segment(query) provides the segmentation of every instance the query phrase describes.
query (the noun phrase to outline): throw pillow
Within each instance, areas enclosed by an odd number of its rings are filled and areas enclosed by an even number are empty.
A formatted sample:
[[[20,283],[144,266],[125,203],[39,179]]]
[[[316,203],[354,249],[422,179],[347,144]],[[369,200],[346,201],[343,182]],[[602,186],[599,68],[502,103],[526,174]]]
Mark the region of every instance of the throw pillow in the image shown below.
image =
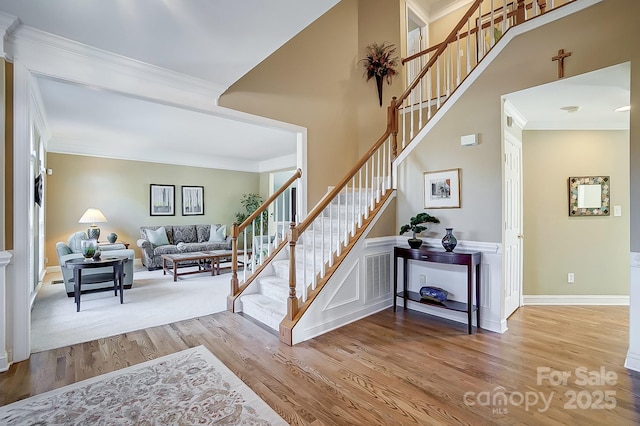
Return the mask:
[[[72,253],[80,253],[82,252],[81,245],[81,241],[84,240],[88,239],[87,235],[84,231],[80,231],[75,233],[70,236],[68,241],[68,245],[71,250]]]
[[[166,234],[166,230],[163,225],[155,230],[147,229],[146,232],[148,241],[149,240],[153,247],[155,247],[169,244],[169,242]]]
[[[212,225],[211,228],[209,242],[222,242],[226,241],[226,225]]]

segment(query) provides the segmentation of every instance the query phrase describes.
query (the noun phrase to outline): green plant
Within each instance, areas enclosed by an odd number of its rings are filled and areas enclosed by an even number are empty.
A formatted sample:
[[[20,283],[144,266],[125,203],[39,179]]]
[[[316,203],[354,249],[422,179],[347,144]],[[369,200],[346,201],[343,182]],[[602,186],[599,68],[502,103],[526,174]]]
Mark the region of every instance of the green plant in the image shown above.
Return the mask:
[[[400,235],[401,235],[409,231],[411,231],[413,235],[412,239],[416,239],[416,234],[420,233],[428,229],[426,226],[422,226],[422,224],[427,223],[440,223],[439,219],[425,212],[422,212],[411,218],[409,224],[402,225],[400,229]]]
[[[240,212],[236,212],[236,222],[239,224],[243,223],[246,219],[250,216],[263,204],[264,200],[259,194],[255,193],[251,193],[243,195],[240,201],[245,210]],[[262,212],[262,223],[263,229],[267,230],[268,220],[268,211],[266,210]],[[255,220],[260,222],[260,216]],[[258,227],[260,226],[258,223]]]

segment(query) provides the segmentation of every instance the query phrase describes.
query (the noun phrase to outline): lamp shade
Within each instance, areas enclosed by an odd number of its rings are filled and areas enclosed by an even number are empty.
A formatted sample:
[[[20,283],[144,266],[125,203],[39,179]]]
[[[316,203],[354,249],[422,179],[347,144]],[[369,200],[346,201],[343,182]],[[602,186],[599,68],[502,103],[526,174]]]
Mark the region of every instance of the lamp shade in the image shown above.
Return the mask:
[[[86,211],[79,220],[79,223],[89,223],[95,226],[96,223],[105,223],[108,221],[103,214],[99,209],[94,208],[90,208],[86,210]]]

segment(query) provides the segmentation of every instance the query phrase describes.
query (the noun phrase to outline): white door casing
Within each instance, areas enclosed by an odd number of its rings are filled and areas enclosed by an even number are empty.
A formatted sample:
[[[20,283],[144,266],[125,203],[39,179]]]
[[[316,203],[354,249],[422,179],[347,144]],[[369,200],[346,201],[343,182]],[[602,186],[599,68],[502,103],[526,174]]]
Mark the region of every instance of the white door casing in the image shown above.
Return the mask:
[[[522,305],[523,253],[523,239],[522,228],[523,222],[522,201],[522,142],[512,135],[505,131],[504,146],[504,222],[505,226],[504,241],[504,318],[508,318],[512,313]]]

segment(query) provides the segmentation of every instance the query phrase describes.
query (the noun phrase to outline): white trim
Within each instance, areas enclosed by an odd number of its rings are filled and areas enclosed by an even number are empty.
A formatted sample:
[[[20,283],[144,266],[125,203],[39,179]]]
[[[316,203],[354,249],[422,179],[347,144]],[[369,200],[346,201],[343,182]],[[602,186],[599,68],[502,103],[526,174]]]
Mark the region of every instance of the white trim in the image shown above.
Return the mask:
[[[629,351],[626,358],[624,366],[629,369],[640,372],[640,353],[636,353]]]
[[[14,185],[13,208],[14,221],[13,236],[13,276],[9,286],[12,297],[12,317],[9,326],[12,330],[10,336],[13,353],[13,362],[25,360],[30,357],[30,324],[31,320],[30,301],[31,285],[33,278],[31,259],[31,243],[33,236],[31,229],[33,194],[32,178],[30,172],[31,146],[31,112],[30,107],[31,75],[25,65],[17,61],[14,65],[14,144],[13,167]]]
[[[629,318],[629,347],[625,363],[625,367],[640,372],[640,282],[640,252],[630,252],[630,285],[629,289],[630,293]]]
[[[258,162],[258,172],[261,173],[269,172],[289,168],[296,168],[297,164],[297,157],[296,153],[287,155]]]
[[[504,102],[504,113],[512,118],[514,122],[520,129],[524,129],[527,124],[527,120],[516,108],[510,101],[503,96]]]
[[[445,7],[435,10],[433,14],[430,14],[428,23],[431,23],[446,16],[451,13],[463,7],[470,5],[472,2],[472,0],[458,0],[453,2]]]
[[[8,303],[6,285],[7,280],[6,267],[10,263],[12,255],[9,251],[0,251],[0,307],[2,307],[2,312],[0,312],[0,372],[7,371],[10,365],[10,359],[7,351],[8,345],[7,332],[8,328],[7,325],[9,318],[6,307],[8,307]]]
[[[523,295],[523,301],[524,305],[625,305],[623,306],[629,305],[629,296],[621,295]]]
[[[458,240],[458,244],[456,245],[456,249],[472,250],[484,253],[488,253],[501,254],[501,243],[496,243],[476,241]],[[441,239],[420,237],[423,241],[423,246],[442,248],[442,243]],[[403,245],[408,246],[408,236],[396,236],[392,237],[396,240],[396,245]]]

